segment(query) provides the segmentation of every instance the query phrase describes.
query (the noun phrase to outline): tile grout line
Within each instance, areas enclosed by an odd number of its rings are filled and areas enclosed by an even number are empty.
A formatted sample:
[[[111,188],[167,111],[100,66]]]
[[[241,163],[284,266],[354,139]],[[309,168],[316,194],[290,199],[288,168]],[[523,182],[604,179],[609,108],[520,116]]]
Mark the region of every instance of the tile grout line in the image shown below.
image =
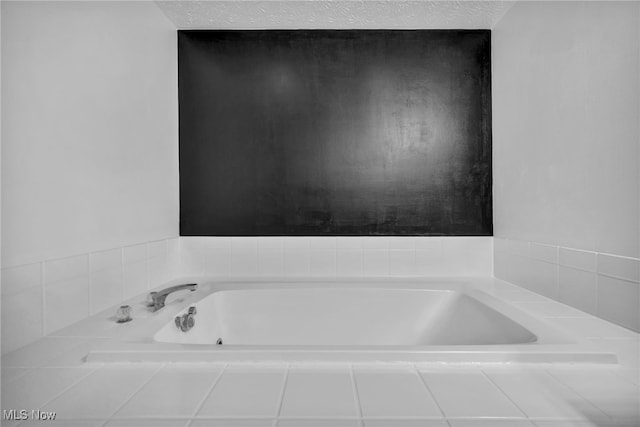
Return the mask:
[[[125,264],[124,255],[124,247],[120,247],[120,281],[121,279],[120,288],[120,305],[125,299],[125,293],[124,272],[124,268]]]
[[[3,384],[11,384],[19,378],[21,378],[25,375],[38,368],[34,368],[30,367],[29,368],[19,367],[6,367],[2,369],[20,369],[25,371],[20,373],[19,373],[9,380],[5,380]]]
[[[605,419],[611,420],[611,417],[599,407],[593,403],[588,399],[572,387],[562,381],[558,378],[551,372],[547,369],[543,369],[543,372],[547,375],[557,384],[566,389],[570,391],[579,397],[600,413],[602,414]]]
[[[42,318],[41,327],[41,338],[46,336],[47,325],[46,322],[46,296],[45,279],[46,281],[45,262],[43,261],[39,263],[40,265],[40,280],[42,296],[41,307],[41,314]]]
[[[146,290],[147,292],[151,290],[150,283],[149,272],[150,274],[149,261],[149,255],[148,257],[149,252],[148,248],[149,242],[145,242],[144,249],[145,247],[145,255],[144,259],[145,263],[145,272]]]
[[[204,395],[204,396],[199,403],[195,408],[193,413],[191,417],[192,421],[194,420],[198,413],[202,408],[204,404],[211,394],[216,386],[219,382],[230,363],[225,363],[222,367],[219,374],[217,376],[208,390]]]
[[[74,381],[68,386],[64,388],[58,393],[40,405],[41,408],[43,408],[50,403],[61,396],[82,381],[91,376],[101,369],[101,367],[96,367],[80,377],[75,381]],[[70,369],[82,369],[80,368],[67,368]],[[31,369],[35,371],[37,368]]]
[[[640,285],[640,282],[636,280],[632,279],[626,278],[612,274],[599,272],[595,272],[594,274],[598,276],[602,276],[630,283],[637,285]]]
[[[108,421],[112,420],[115,415],[128,403],[132,400],[134,396],[155,378],[158,373],[166,366],[166,363],[162,363],[150,376],[146,381],[145,381],[130,394],[107,418],[107,422]]]
[[[283,405],[285,392],[291,367],[291,363],[288,363],[285,372],[282,385],[279,396],[278,401],[277,409],[276,414],[276,418],[275,416],[276,421],[280,418]]]
[[[87,256],[87,272],[88,294],[88,308],[87,312],[88,316],[83,317],[85,318],[89,317],[94,314],[92,308],[92,282],[91,259],[91,253],[89,253],[85,256]]]
[[[504,390],[482,369],[480,369],[481,374],[501,393],[507,398],[507,400],[511,402],[514,406],[516,408],[521,412],[528,421],[532,421],[531,420],[529,416],[511,397],[508,393]]]
[[[443,419],[446,421],[447,417],[437,400],[434,393],[432,391],[428,385],[425,378],[422,376],[418,368],[415,364],[413,364],[413,368],[415,371],[419,379],[426,389],[441,413]]]
[[[599,264],[600,258],[599,253],[596,257],[596,262],[595,285],[595,315],[599,317],[601,310],[600,291],[601,282],[600,277],[600,271],[599,273],[600,268]]]
[[[355,374],[353,364],[350,364],[349,367],[350,377],[352,385],[352,390],[354,397],[354,401],[357,414],[359,418],[359,423],[361,427],[365,427],[364,426],[363,414],[361,404],[359,397],[357,382],[355,378]]]

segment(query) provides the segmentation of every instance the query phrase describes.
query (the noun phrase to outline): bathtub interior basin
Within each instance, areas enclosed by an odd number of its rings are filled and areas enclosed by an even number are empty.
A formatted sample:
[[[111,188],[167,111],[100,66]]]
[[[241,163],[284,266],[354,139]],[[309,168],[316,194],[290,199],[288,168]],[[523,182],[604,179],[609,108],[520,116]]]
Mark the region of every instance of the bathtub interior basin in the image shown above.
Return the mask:
[[[408,290],[363,288],[355,289],[308,288],[292,289],[227,290],[213,293],[196,304],[197,313],[195,327],[185,334],[172,323],[166,324],[154,337],[155,341],[185,344],[215,344],[220,341],[223,345],[294,346],[398,346],[519,344],[535,342],[537,338],[531,331],[475,298],[458,291],[448,290]]]

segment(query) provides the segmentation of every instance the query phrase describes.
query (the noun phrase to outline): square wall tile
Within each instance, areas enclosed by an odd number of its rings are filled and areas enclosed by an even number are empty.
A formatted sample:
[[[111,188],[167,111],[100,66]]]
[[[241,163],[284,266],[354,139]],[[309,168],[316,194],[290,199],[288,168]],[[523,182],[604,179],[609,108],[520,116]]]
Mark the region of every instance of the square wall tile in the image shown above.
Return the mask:
[[[144,260],[138,261],[123,265],[123,299],[127,299],[149,290],[147,272],[147,262]]]
[[[531,257],[539,260],[557,264],[558,262],[558,246],[537,243],[531,242],[529,248]]]
[[[122,274],[122,270],[120,264],[116,267],[108,268],[91,273],[90,280],[90,300],[91,302],[90,313],[94,314],[103,310],[113,305],[119,304],[123,299]]]
[[[385,250],[389,249],[389,241],[387,237],[383,236],[362,236],[363,250]]]
[[[284,241],[284,248],[288,250],[294,250],[309,251],[309,241],[307,237],[303,236],[287,236],[283,237]]]
[[[170,279],[169,274],[169,268],[168,261],[166,255],[161,257],[157,257],[151,258],[147,260],[147,270],[149,285],[152,289],[165,284]]]
[[[97,252],[90,254],[90,273],[92,273],[107,269],[118,267],[122,265],[122,249],[114,249],[110,250]]]
[[[89,278],[85,276],[64,281],[64,283],[51,284],[45,286],[44,322],[45,328],[45,334],[48,334],[89,316]]]
[[[388,255],[389,271],[389,275],[394,276],[412,276],[417,274],[415,251],[413,250],[389,250]]]
[[[256,238],[258,247],[259,250],[268,249],[276,249],[283,250],[285,246],[285,237],[279,236],[261,236]]]
[[[284,383],[285,370],[275,370],[245,371],[235,371],[231,370],[225,371],[211,393],[206,399],[198,413],[198,417],[273,417],[277,415],[279,402]]]
[[[141,261],[146,260],[147,256],[147,244],[138,244],[140,245],[135,245],[122,248],[123,254],[123,263],[126,264],[133,263]]]
[[[363,274],[366,276],[385,276],[389,275],[389,251],[385,250],[369,250],[365,249],[363,252]]]
[[[43,336],[42,289],[39,285],[38,287],[25,288],[22,292],[2,296],[2,311],[1,328],[2,352],[7,353],[35,341]]]
[[[291,369],[288,376],[280,414],[281,417],[356,417],[358,414],[354,397],[354,392],[350,371],[314,370],[307,371]]]
[[[606,276],[598,275],[598,315],[606,319],[640,333],[640,284],[633,282],[613,278]]]
[[[560,247],[559,250],[559,261],[560,265],[591,272],[597,272],[596,256],[596,252],[585,251]]]
[[[236,252],[241,252],[256,251],[258,247],[258,237],[231,237],[231,245],[232,253],[238,251]]]
[[[362,275],[363,269],[363,252],[361,249],[347,250],[338,249],[336,256],[336,272],[337,276],[358,276]]]
[[[512,261],[517,257],[507,252],[497,251],[494,254],[494,275],[495,277],[520,286],[525,286],[521,283],[518,283],[517,279],[518,277],[518,273],[516,267]]]
[[[310,251],[322,251],[326,250],[335,252],[336,248],[336,238],[332,236],[312,236],[307,238]]]
[[[309,265],[309,273],[313,276],[324,276],[331,277],[336,275],[336,249],[330,250],[311,250],[309,257],[310,264]]]
[[[220,248],[216,247],[210,248],[205,247],[200,260],[201,269],[199,274],[202,274],[216,276],[225,276],[231,274],[231,266],[232,254],[230,248]]]
[[[88,277],[89,271],[89,255],[81,255],[77,256],[49,261],[44,262],[44,283],[47,284],[57,283],[67,281],[81,277]]]
[[[615,256],[604,254],[598,254],[598,273],[614,277],[631,281],[640,282],[640,259]]]
[[[491,276],[493,273],[493,252],[492,239],[485,237],[453,237],[451,238],[443,238],[443,264],[452,270],[450,275],[471,276]]]
[[[180,252],[180,246],[179,237],[167,239],[167,255],[169,259],[169,265],[171,277],[172,278],[178,277],[182,275],[179,270]]]
[[[196,237],[200,245],[200,248],[205,250],[205,251],[213,249],[220,250],[226,250],[231,251],[233,246],[232,237],[210,236],[204,236],[202,237]],[[237,242],[236,242],[236,247],[242,244]],[[186,238],[185,237],[181,237],[181,240]]]
[[[509,248],[507,239],[502,238],[494,237],[494,251],[497,252],[507,253],[509,252]]]
[[[358,236],[339,236],[335,238],[336,244],[336,250],[363,250],[363,238]]]
[[[457,275],[451,272],[457,269],[456,265],[451,263],[450,259],[445,260],[442,251],[432,250],[425,250],[420,249],[415,252],[416,264],[416,270],[418,274],[425,276],[446,276]]]
[[[147,242],[147,257],[149,258],[162,257],[166,256],[167,246],[166,240],[158,240],[160,241]]]
[[[530,257],[530,242],[521,240],[513,240],[509,239],[507,242],[507,249],[509,253],[520,256],[525,257]]]
[[[409,236],[386,236],[382,237],[387,241],[387,248],[390,250],[397,250],[414,251],[416,247],[416,242],[418,239],[417,237]]]
[[[558,300],[562,302],[578,309],[595,315],[597,311],[597,278],[596,274],[591,272],[560,266],[559,269],[559,291]]]
[[[5,268],[1,270],[1,282],[2,286],[1,290],[2,296],[20,293],[30,288],[39,287],[41,286],[41,273],[42,263],[35,263],[21,266]]]
[[[275,276],[279,277],[284,276],[284,248],[259,248],[258,253],[258,270],[260,275],[269,276]]]
[[[437,253],[441,253],[444,249],[444,241],[450,237],[426,236],[421,237],[415,237],[415,250],[418,251]]]
[[[205,274],[205,254],[206,250],[203,246],[203,239],[189,236],[179,238],[179,271],[181,276],[195,276]],[[229,260],[230,258],[230,247],[229,249]],[[225,264],[228,266],[229,263]]]
[[[449,236],[451,237],[442,237],[442,243],[443,251],[448,252],[456,253],[461,251],[466,252],[493,252],[492,238],[483,236],[467,237]]]
[[[254,276],[258,274],[258,259],[257,242],[255,239],[251,240],[235,240],[241,238],[234,238],[232,241],[231,268],[231,274],[237,276]]]
[[[310,269],[310,254],[308,250],[285,249],[284,254],[284,267],[286,276],[297,277],[308,276]]]
[[[557,264],[530,258],[522,258],[521,256],[520,261],[523,265],[526,265],[525,270],[528,274],[524,279],[525,287],[532,291],[550,298],[557,299],[559,294],[558,275],[558,266]]]

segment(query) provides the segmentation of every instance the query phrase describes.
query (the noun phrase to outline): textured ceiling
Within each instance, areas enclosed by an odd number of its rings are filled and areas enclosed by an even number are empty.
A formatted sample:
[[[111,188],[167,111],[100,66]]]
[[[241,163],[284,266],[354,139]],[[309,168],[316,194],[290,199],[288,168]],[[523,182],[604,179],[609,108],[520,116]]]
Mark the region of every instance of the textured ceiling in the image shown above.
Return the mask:
[[[309,0],[295,1],[278,0],[272,1],[221,1],[215,0],[203,1],[183,0],[165,1],[157,0],[156,3],[179,29],[374,29],[491,29],[514,3],[513,1],[484,1],[480,0],[454,1],[428,1],[376,0],[344,1]]]

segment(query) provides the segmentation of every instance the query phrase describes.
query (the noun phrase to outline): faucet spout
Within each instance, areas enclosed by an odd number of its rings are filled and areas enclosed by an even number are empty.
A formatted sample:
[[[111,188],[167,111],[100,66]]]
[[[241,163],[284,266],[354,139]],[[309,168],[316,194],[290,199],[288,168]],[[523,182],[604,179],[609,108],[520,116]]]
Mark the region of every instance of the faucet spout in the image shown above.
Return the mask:
[[[174,292],[184,290],[195,291],[197,288],[197,284],[184,284],[172,286],[156,292],[152,292],[148,295],[147,302],[147,306],[154,312],[164,307],[166,298],[169,295]]]

